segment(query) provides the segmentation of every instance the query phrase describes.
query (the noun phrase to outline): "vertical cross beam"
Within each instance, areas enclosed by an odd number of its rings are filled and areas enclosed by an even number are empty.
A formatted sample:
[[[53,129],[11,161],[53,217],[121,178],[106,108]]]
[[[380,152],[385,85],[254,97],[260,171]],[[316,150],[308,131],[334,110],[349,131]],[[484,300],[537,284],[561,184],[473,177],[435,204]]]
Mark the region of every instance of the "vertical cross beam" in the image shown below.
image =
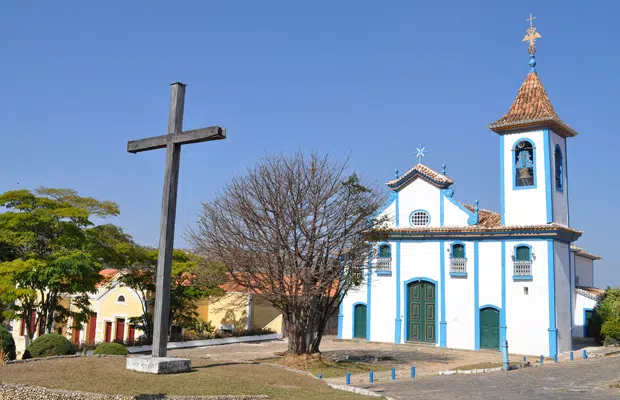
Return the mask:
[[[160,229],[158,260],[157,268],[153,343],[152,352],[152,357],[166,357],[167,351],[170,304],[171,274],[172,260],[174,245],[174,234],[176,211],[178,181],[180,162],[181,144],[172,142],[166,145],[166,158]],[[185,91],[185,85],[177,82],[172,84],[170,109],[168,127],[168,134],[173,135],[182,133]]]

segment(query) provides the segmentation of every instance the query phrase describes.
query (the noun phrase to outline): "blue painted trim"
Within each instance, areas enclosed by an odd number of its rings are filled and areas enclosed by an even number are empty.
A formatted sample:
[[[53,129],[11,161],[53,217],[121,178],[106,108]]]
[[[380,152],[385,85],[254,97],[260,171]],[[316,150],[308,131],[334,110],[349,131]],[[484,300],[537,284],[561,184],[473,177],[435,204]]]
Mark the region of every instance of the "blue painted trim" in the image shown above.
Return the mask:
[[[594,308],[583,308],[583,337],[586,338],[587,325],[586,324],[587,321],[586,316],[586,311],[594,311]]]
[[[532,246],[525,243],[519,243],[515,245],[514,244],[513,252],[514,260],[516,260],[517,254],[517,248],[520,247],[527,247],[529,250],[529,261],[532,261],[532,254],[533,254],[532,250]]]
[[[375,218],[386,210],[391,204],[395,202],[398,196],[397,192],[392,191],[389,195],[387,200],[385,204],[381,207],[374,213],[373,212],[372,218]]]
[[[394,193],[396,194],[395,201],[395,226],[398,227],[399,227],[399,218],[400,214],[399,203],[399,193],[397,192]]]
[[[533,189],[537,188],[537,178],[536,174],[537,170],[536,149],[536,141],[526,137],[521,138],[517,139],[511,148],[512,175],[513,190],[524,190]],[[529,141],[532,146],[533,176],[533,185],[529,186],[517,186],[517,181],[516,176],[517,176],[516,153],[516,148],[517,144],[522,141]]]
[[[390,249],[390,258],[392,253],[391,244],[388,242],[379,242],[377,245],[377,258],[380,258],[380,251],[381,247],[386,246],[388,246]]]
[[[376,275],[379,276],[391,276],[392,274],[392,272],[390,271],[376,271]]]
[[[467,272],[451,272],[448,274],[452,277],[466,277],[468,276]]]
[[[504,135],[500,135],[500,172],[499,170],[500,176],[500,212],[501,222],[500,220],[501,225],[505,225],[505,172],[504,167],[505,169],[504,161],[505,157],[504,140]]]
[[[415,282],[423,281],[431,283],[435,285],[435,290],[437,290],[438,285],[437,281],[429,278],[423,277],[415,277],[410,279],[409,279],[403,283],[404,293],[406,294],[405,297],[408,298],[408,284]],[[409,301],[405,301],[405,341],[409,340]],[[436,344],[439,343],[439,335],[436,333],[439,332],[439,322],[437,310],[437,300],[435,303],[435,313],[436,335]]]
[[[342,339],[343,331],[343,316],[344,318],[343,309],[343,303],[341,298],[341,302],[339,306],[338,323],[338,338],[341,339]]]
[[[366,338],[370,342],[371,318],[371,304],[372,296],[371,298],[372,280],[372,255],[369,250],[368,259],[367,284],[367,312],[366,316],[367,320]]]
[[[445,189],[441,191],[442,196],[441,199],[447,199],[451,203],[467,214],[468,218],[468,224],[471,225],[472,218],[476,217],[476,213],[471,211],[463,206],[462,204],[458,202],[453,199],[453,190],[451,189]],[[445,206],[440,202],[440,214],[445,213]],[[447,195],[449,191],[452,195]],[[441,214],[439,218],[441,219]],[[440,225],[443,226],[445,225]]]
[[[431,215],[427,210],[421,209],[417,209],[413,211],[409,214],[408,222],[409,220],[409,225],[413,227],[420,226],[429,226],[431,222]],[[413,225],[411,221],[411,218],[415,212],[423,212],[427,214],[428,216],[428,223],[425,225]]]
[[[491,308],[496,310],[500,312],[501,312],[501,308],[495,305],[490,304],[480,305],[477,311],[483,310],[484,309]]]
[[[569,277],[569,299],[570,305],[569,309],[570,319],[571,343],[571,350],[572,348],[572,334],[574,325],[573,316],[573,304],[572,297],[574,286],[572,274],[572,264],[571,255],[570,244],[568,244],[568,255]]]
[[[569,227],[570,225],[570,211],[569,204],[568,179],[569,181],[568,174],[568,143],[566,139],[564,137],[565,151],[565,155],[564,153],[565,159],[564,158],[565,171],[564,169],[565,177],[565,192],[567,207],[567,223]]]
[[[564,159],[561,148],[557,143],[554,149],[554,172],[553,176],[554,180],[554,185],[557,192],[563,193],[564,183]],[[560,157],[559,164],[559,187],[556,177],[558,173],[558,153]]]
[[[421,178],[426,181],[439,188],[445,188],[449,187],[452,183],[446,183],[437,181],[430,176],[425,174],[420,171],[416,169],[412,169],[400,177],[396,182],[392,183],[388,183],[388,187],[389,187],[395,191],[400,191],[410,183],[417,178]]]
[[[500,322],[500,344],[506,340],[506,333],[507,329],[506,322],[506,243],[502,241],[501,244],[501,299]]]
[[[479,304],[479,242],[474,240],[474,266],[473,270],[474,288],[474,315],[475,337],[475,349],[478,350],[480,349],[480,341]]]
[[[546,167],[545,179],[546,207],[547,223],[553,222],[553,203],[552,199],[553,175],[552,177],[553,172],[551,166],[551,155],[552,151],[550,145],[550,134],[548,129],[544,129],[543,133],[544,137],[544,141],[545,169]]]
[[[516,281],[529,281],[533,280],[533,276],[529,275],[522,275],[518,276],[513,276],[513,280]]]
[[[444,194],[443,190],[440,190],[440,226],[444,226],[445,222],[445,217],[444,212],[445,214],[444,203]]]
[[[440,347],[446,347],[447,339],[446,305],[446,290],[445,286],[446,281],[445,266],[445,242],[440,240],[440,282],[441,314],[440,327],[439,334],[440,338],[439,343]]]
[[[548,283],[549,305],[549,357],[555,357],[557,354],[557,336],[556,317],[555,294],[555,267],[554,244],[554,240],[550,239],[547,241],[548,247]]]
[[[401,291],[400,282],[401,278],[400,263],[400,252],[401,244],[399,240],[396,243],[396,307],[395,330],[395,343],[401,343],[402,322],[401,313]]]
[[[355,307],[358,305],[363,305],[366,307],[367,323],[366,327],[366,331],[367,337],[369,331],[368,318],[369,308],[366,303],[360,302],[355,302],[352,306],[352,338],[355,338]]]

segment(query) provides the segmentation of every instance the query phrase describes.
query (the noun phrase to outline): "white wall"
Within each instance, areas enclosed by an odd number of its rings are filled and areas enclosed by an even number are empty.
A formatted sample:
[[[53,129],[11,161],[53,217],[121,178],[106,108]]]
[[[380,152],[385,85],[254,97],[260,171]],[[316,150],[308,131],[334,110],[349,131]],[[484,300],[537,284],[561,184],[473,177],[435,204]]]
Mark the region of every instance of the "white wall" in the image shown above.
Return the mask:
[[[573,337],[584,337],[584,327],[585,323],[584,318],[584,310],[589,309],[594,309],[597,303],[596,301],[581,295],[577,293],[575,301],[574,318],[573,333]]]
[[[554,242],[555,264],[555,295],[556,317],[556,322],[558,342],[558,352],[561,353],[567,352],[572,350],[571,319],[571,312],[572,314],[570,299],[572,289],[569,280],[569,244],[556,241]]]
[[[446,343],[447,347],[456,348],[473,349],[475,346],[475,335],[474,284],[474,246],[473,242],[463,242],[465,245],[465,255],[467,259],[467,277],[456,277],[450,276],[450,260],[447,250],[445,259],[446,305]],[[445,248],[449,249],[453,241],[445,241]]]
[[[467,221],[469,217],[469,215],[455,204],[452,202],[453,200],[445,196],[444,201],[444,226],[466,226],[468,225]]]
[[[353,304],[360,302],[366,304],[367,302],[367,288],[365,284],[360,287],[354,290],[349,290],[342,302],[342,316],[343,314],[342,323],[342,338],[347,339],[351,339],[353,336]]]
[[[506,241],[506,323],[507,329],[506,333],[510,352],[533,355],[549,355],[549,337],[548,333],[549,323],[548,269],[547,240],[526,239],[528,240],[512,240]],[[514,247],[517,243],[530,245],[535,256],[532,267],[533,280],[529,281],[513,281],[513,263],[512,256],[514,252]],[[528,287],[528,294],[524,293],[524,287]]]
[[[488,242],[484,241],[479,243],[479,306],[488,305],[492,305],[501,309],[501,242]],[[506,275],[507,278],[513,275],[511,273]],[[510,282],[507,279],[507,284]]]
[[[409,218],[412,212],[416,210],[424,210],[428,212],[430,216],[430,221],[429,226],[440,226],[440,189],[421,179],[415,179],[399,192],[399,217],[400,227],[411,227]]]
[[[392,242],[392,275],[378,275],[374,271],[370,285],[371,293],[371,298],[370,307],[366,310],[370,313],[370,340],[381,342],[394,342],[395,336],[396,303],[395,286],[395,251],[396,247],[394,242]]]
[[[504,155],[504,183],[505,225],[518,225],[543,224],[547,223],[546,206],[545,179],[545,157],[544,132],[541,130],[521,133],[507,134],[503,136],[504,146],[502,150]],[[536,188],[529,189],[513,190],[513,179],[514,171],[513,167],[514,153],[512,149],[517,142],[525,138],[530,139],[535,147],[535,166]]]
[[[551,179],[553,210],[553,215],[554,221],[568,226],[568,209],[567,194],[568,184],[567,180],[566,145],[566,140],[558,135],[550,131],[550,146],[549,153],[551,157],[550,165],[552,170]],[[559,145],[562,152],[564,169],[563,174],[563,192],[556,191],[555,176],[555,149],[556,145]]]
[[[579,286],[594,287],[593,266],[593,260],[577,255],[575,257],[575,264],[576,274],[579,278]]]

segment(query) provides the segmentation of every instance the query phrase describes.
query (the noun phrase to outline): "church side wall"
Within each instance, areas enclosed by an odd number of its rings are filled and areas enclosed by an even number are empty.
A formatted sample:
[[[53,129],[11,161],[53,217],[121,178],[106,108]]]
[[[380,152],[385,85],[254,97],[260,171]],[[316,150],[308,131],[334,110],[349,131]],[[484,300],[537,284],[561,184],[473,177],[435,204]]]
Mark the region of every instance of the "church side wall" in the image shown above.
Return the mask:
[[[568,189],[567,174],[566,141],[567,140],[552,132],[550,132],[550,140],[551,144],[550,153],[551,160],[550,165],[552,170],[551,177],[551,188],[553,203],[553,215],[554,221],[568,226],[568,203],[567,199]],[[563,159],[562,187],[562,191],[557,190],[555,179],[556,174],[555,165],[555,151],[556,145],[560,147]]]
[[[545,144],[543,130],[520,133],[508,134],[503,136],[503,144],[504,163],[502,167],[504,176],[504,199],[505,225],[513,225],[542,224],[547,223],[545,182],[547,178],[545,176]],[[535,188],[521,189],[514,190],[514,170],[513,165],[514,153],[512,150],[516,143],[522,139],[530,139],[535,147]]]
[[[399,222],[401,227],[411,227],[409,219],[412,212],[418,210],[423,210],[428,212],[430,216],[430,221],[429,226],[440,226],[440,190],[422,179],[416,179],[399,192]]]
[[[577,255],[575,256],[576,270],[576,274],[579,278],[579,282],[578,286],[594,287],[593,274],[593,260],[583,257]]]
[[[479,308],[486,305],[496,306],[499,310],[502,306],[501,295],[502,297],[501,274],[501,242],[488,242],[484,241],[479,243]]]
[[[469,215],[458,206],[452,202],[453,200],[446,197],[443,199],[444,203],[444,226],[468,226],[468,221]]]
[[[373,273],[371,288],[371,299],[369,307],[367,310],[371,312],[370,325],[370,340],[380,342],[394,342],[395,336],[396,301],[395,280],[395,267],[393,259],[392,271],[392,275],[379,275]],[[395,244],[392,247],[392,254],[394,254]]]
[[[558,343],[558,353],[568,352],[572,350],[571,319],[572,314],[570,297],[571,293],[569,270],[569,244],[556,241],[554,242],[555,264],[555,296],[556,320]]]
[[[573,337],[578,337],[580,338],[585,337],[585,310],[592,310],[597,306],[597,301],[591,299],[577,293],[575,301],[574,318],[573,333]]]
[[[339,326],[339,336],[345,339],[349,339],[353,338],[353,316],[354,318],[353,310],[354,304],[359,303],[367,304],[367,287],[366,285],[367,279],[365,276],[364,282],[360,287],[348,291],[347,295],[343,299],[339,313],[343,317],[340,319],[342,322],[342,327]]]
[[[549,313],[548,276],[549,272],[548,265],[548,246],[546,240],[506,240],[506,253],[504,262],[506,270],[506,336],[511,353],[548,356],[549,352]],[[532,265],[532,280],[513,280],[513,265],[514,245],[525,244],[531,246],[534,257]]]

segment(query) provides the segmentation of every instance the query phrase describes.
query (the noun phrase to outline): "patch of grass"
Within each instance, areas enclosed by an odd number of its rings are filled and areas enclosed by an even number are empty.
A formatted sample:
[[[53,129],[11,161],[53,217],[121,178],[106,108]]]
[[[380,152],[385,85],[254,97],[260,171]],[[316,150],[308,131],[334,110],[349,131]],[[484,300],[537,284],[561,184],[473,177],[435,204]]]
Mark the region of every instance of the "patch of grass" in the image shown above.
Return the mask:
[[[498,363],[488,362],[483,362],[485,363],[471,364],[452,368],[452,370],[469,370],[484,369],[488,369],[502,367],[503,363],[499,362]],[[512,367],[518,366],[521,364],[518,362],[511,362],[508,364]]]
[[[196,396],[203,395],[241,395],[264,394],[274,399],[335,400],[362,400],[366,397],[352,393],[334,390],[319,380],[293,372],[267,365],[235,363],[219,363],[202,359],[192,359],[192,371],[184,374],[162,375],[155,375],[130,371],[125,368],[126,358],[79,357],[75,358],[44,360],[26,363],[0,365],[0,382],[33,385],[57,389],[75,390],[107,394]]]
[[[309,372],[316,376],[320,373],[326,378],[343,377],[349,371],[352,375],[372,371],[380,371],[391,370],[392,364],[380,363],[352,362],[337,362],[316,354],[314,355],[290,355],[279,358],[262,359],[261,362],[279,364],[296,369]]]

